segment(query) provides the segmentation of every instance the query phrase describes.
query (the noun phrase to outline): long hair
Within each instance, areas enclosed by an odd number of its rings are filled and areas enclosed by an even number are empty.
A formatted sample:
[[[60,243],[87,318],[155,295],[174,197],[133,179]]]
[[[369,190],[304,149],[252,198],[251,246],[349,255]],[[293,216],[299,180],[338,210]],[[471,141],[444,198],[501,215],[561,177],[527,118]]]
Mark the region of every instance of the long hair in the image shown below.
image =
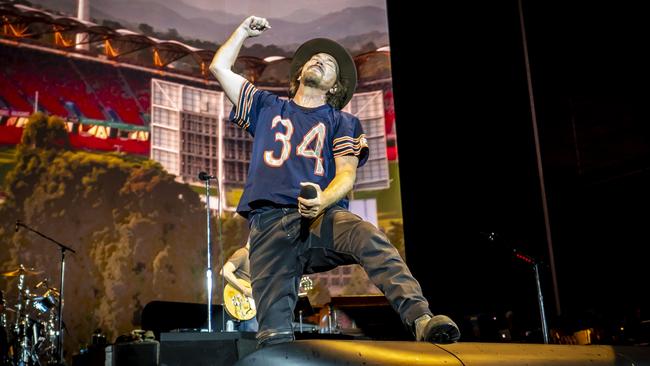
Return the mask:
[[[334,86],[336,90],[333,94],[329,90],[326,95],[326,101],[334,108],[338,110],[342,109],[344,107],[343,103],[345,102],[347,93],[349,87],[347,82],[338,78]],[[298,79],[302,73],[302,66],[295,74],[292,80],[290,80],[289,95],[292,99],[298,91],[300,85],[300,81]]]

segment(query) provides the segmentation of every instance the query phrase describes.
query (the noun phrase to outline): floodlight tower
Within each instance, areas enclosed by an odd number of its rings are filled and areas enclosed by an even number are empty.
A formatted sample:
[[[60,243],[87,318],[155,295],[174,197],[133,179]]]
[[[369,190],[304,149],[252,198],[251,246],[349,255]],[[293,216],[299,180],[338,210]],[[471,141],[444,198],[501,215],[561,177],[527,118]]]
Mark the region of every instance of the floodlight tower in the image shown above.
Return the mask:
[[[89,0],[78,0],[77,19],[84,21],[90,21],[90,11]],[[77,33],[76,36],[75,48],[81,50],[89,50],[89,45],[88,41],[90,36],[86,33]]]

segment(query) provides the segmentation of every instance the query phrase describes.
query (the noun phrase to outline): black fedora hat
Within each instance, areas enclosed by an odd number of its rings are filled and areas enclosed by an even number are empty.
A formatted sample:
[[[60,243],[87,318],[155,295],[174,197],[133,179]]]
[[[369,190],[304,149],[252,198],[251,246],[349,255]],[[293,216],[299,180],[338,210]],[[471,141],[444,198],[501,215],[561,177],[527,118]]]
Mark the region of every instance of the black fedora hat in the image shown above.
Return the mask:
[[[320,53],[327,53],[335,58],[339,67],[339,79],[345,83],[348,87],[344,102],[341,106],[345,106],[351,99],[356,88],[357,80],[357,71],[352,57],[346,49],[338,43],[330,39],[324,38],[315,38],[304,43],[297,49],[293,57],[290,70],[290,80],[294,80],[297,72],[313,55]]]

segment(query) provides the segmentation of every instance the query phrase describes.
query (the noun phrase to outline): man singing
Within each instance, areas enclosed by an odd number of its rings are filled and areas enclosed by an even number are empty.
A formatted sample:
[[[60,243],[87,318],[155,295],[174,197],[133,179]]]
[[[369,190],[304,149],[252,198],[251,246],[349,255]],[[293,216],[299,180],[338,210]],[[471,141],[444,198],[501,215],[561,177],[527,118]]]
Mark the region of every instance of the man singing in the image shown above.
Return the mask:
[[[270,28],[267,19],[251,16],[241,24],[215,54],[210,69],[235,107],[231,113],[231,120],[253,136],[253,148],[247,182],[237,211],[249,220],[251,274],[254,299],[257,305],[259,328],[257,337],[259,347],[295,340],[292,324],[299,280],[302,275],[329,270],[339,265],[360,264],[373,282],[385,295],[406,326],[413,331],[417,341],[454,342],[460,338],[459,328],[448,316],[433,315],[419,285],[394,247],[379,229],[348,211],[348,194],[353,188],[357,168],[365,163],[368,157],[368,146],[359,119],[340,110],[352,99],[357,82],[356,69],[350,54],[336,42],[321,38],[310,40],[299,47],[293,58],[290,75],[290,100],[283,100],[271,93],[259,89],[231,70],[245,39],[259,35]],[[301,188],[309,185],[310,193],[300,196]]]

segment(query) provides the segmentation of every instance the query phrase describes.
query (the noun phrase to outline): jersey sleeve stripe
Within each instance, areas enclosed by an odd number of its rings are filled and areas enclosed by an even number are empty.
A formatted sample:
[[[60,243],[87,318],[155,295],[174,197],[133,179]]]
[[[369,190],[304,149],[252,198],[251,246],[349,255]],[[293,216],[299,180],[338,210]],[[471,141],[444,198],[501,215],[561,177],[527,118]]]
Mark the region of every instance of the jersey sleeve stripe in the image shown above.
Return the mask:
[[[242,108],[245,92],[247,88],[248,84],[249,83],[245,81],[242,86],[240,92],[237,103],[236,108],[235,120],[236,119],[238,120],[242,118],[241,117]]]
[[[334,157],[339,156],[351,154],[358,155],[365,149],[369,148],[366,142],[362,141],[361,143],[357,145],[353,145],[349,144],[346,146],[342,146],[341,148],[337,148],[333,149],[333,153]]]
[[[364,141],[360,141],[356,144],[349,143],[345,143],[339,144],[334,147],[333,146],[333,151],[335,151],[348,148],[352,148],[359,149],[364,146],[367,146],[367,143]]]
[[[333,154],[334,157],[338,157],[350,155],[358,156],[362,154],[363,149],[356,150],[352,149],[349,149]]]
[[[366,138],[366,134],[362,134],[355,138],[354,138],[350,136],[343,136],[339,138],[337,138],[333,140],[333,144],[335,145],[342,142],[354,141],[355,142],[361,140],[362,138]]]
[[[245,81],[242,87],[236,109],[235,113],[234,120],[237,124],[244,129],[248,128],[250,124],[249,119],[250,110],[252,106],[253,98],[257,90],[249,81]]]
[[[249,84],[250,86],[249,90],[245,98],[246,98],[246,106],[245,111],[244,120],[248,122],[249,120],[250,111],[252,107],[253,101],[254,96],[257,91],[257,89],[251,84]]]
[[[336,144],[347,141],[357,141],[366,136],[365,134],[361,134],[359,137],[355,138],[354,138],[350,136],[344,136],[333,140],[333,144]]]
[[[333,142],[333,149],[336,150],[351,146],[367,145],[366,135],[362,134],[357,138],[352,138],[346,137],[335,139]]]
[[[368,148],[368,145],[366,144],[363,144],[355,146],[350,146],[337,150],[333,150],[333,153],[336,154],[342,152],[340,151],[353,150],[358,151],[363,149],[364,148]]]

